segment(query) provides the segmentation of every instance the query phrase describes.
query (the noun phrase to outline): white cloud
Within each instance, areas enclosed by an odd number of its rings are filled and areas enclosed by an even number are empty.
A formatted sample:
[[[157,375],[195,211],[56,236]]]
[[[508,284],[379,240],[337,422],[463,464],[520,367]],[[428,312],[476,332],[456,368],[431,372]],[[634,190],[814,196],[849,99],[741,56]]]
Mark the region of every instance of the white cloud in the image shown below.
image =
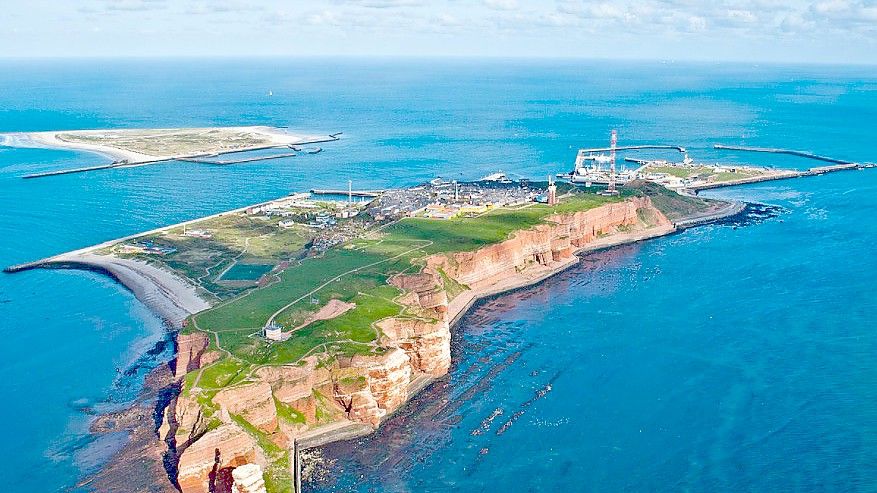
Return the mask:
[[[506,11],[517,10],[519,7],[517,0],[484,0],[484,5],[488,8],[494,10],[501,10]]]
[[[808,58],[814,51],[856,53],[857,58],[877,63],[877,0],[198,0],[5,0],[4,8],[18,19],[6,25],[34,34],[30,37],[0,35],[0,55],[43,50],[47,53],[175,53],[179,50],[196,50],[200,53],[264,53],[265,47],[281,52],[391,54],[497,54],[600,56],[625,50],[628,56],[673,57],[673,53],[709,58],[715,51],[741,57],[743,52],[759,56],[785,49],[789,59]],[[149,38],[136,40],[126,35],[141,28],[145,23],[153,27]],[[63,42],[81,36],[78,44]]]

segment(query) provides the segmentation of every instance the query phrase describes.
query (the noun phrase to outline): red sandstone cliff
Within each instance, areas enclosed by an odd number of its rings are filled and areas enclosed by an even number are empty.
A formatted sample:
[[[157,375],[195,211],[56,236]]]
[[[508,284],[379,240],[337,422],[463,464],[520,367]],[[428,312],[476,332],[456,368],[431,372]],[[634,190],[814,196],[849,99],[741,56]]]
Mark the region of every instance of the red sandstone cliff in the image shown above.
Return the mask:
[[[317,356],[307,359],[304,364],[259,368],[248,382],[221,390],[212,400],[219,408],[220,427],[205,433],[208,419],[201,414],[199,404],[190,398],[180,397],[169,420],[174,420],[177,443],[183,448],[179,458],[179,482],[184,493],[206,491],[210,473],[216,468],[233,467],[244,462],[256,463],[264,467],[264,458],[252,438],[230,419],[230,415],[239,416],[266,434],[280,447],[289,447],[293,438],[331,421],[348,420],[377,428],[382,419],[407,401],[412,382],[419,377],[440,377],[448,372],[450,364],[450,322],[465,305],[455,303],[451,309],[441,273],[468,289],[463,293],[468,300],[517,278],[522,278],[532,270],[549,273],[573,260],[575,250],[588,246],[600,237],[621,231],[671,230],[672,223],[645,198],[631,199],[582,212],[552,216],[546,223],[518,233],[508,240],[470,252],[430,256],[420,273],[393,276],[390,282],[405,292],[397,301],[406,306],[405,315],[380,320],[382,354],[338,359],[321,364]],[[177,376],[197,368],[210,358],[206,336],[180,336]],[[300,416],[300,424],[279,420],[276,406],[287,406]],[[217,464],[215,455],[217,449],[222,457]]]

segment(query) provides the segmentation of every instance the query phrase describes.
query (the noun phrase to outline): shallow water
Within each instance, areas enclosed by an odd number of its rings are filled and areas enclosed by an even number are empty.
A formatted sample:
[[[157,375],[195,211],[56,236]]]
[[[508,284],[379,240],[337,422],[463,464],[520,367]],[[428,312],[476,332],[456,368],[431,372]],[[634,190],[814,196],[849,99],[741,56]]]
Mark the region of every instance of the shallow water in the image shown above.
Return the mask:
[[[349,459],[338,457],[338,484],[311,485],[316,489],[478,490],[490,487],[592,489],[876,490],[873,336],[873,278],[877,268],[869,249],[874,238],[875,172],[861,171],[722,192],[784,207],[788,212],[748,226],[712,226],[590,257],[580,267],[533,289],[484,303],[458,326],[453,374],[427,392],[375,439],[360,441]],[[643,65],[578,62],[227,61],[2,62],[0,73],[0,132],[93,128],[273,124],[313,133],[345,132],[340,142],[324,144],[321,154],[227,166],[175,163],[24,181],[17,177],[32,172],[107,161],[104,157],[65,151],[0,147],[0,265],[26,261],[151,228],[316,187],[378,188],[411,184],[437,176],[467,180],[501,169],[514,176],[538,177],[568,169],[579,146],[604,146],[610,129],[618,128],[622,143],[660,142],[687,145],[695,158],[805,167],[813,163],[781,156],[719,153],[709,148],[715,142],[809,149],[841,158],[877,160],[870,145],[877,128],[877,75],[873,68]],[[113,443],[86,437],[88,411],[132,399],[146,370],[168,356],[147,354],[164,336],[163,324],[125,290],[95,273],[52,270],[0,276],[1,392],[8,399],[0,414],[8,429],[0,451],[10,481],[22,491],[60,491],[98,463]]]

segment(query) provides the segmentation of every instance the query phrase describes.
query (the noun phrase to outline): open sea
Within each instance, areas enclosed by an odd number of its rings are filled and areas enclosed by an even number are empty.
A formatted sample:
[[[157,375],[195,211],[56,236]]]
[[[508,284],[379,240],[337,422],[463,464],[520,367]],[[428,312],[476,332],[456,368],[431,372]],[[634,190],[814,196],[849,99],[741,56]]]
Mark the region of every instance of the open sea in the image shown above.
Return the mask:
[[[709,194],[778,206],[778,214],[706,226],[660,239],[588,255],[581,265],[537,286],[482,302],[455,327],[452,372],[415,399],[373,436],[329,447],[322,451],[330,478],[307,483],[307,491],[809,491],[877,492],[877,169],[727,189]],[[176,60],[0,61],[0,133],[71,129],[275,124],[308,133],[345,133],[320,154],[227,166],[179,162],[22,181],[26,173],[109,162],[102,155],[0,144],[0,265],[5,266],[316,187],[373,188],[412,185],[432,178],[473,179],[501,169],[513,177],[537,178],[571,168],[577,148],[605,146],[611,129],[618,129],[620,145],[656,143],[685,145],[696,160],[806,168],[820,164],[791,157],[713,151],[713,143],[794,148],[857,161],[877,161],[877,67],[793,66],[504,60]],[[123,436],[93,437],[86,433],[91,414],[123,405],[136,396],[146,372],[170,359],[164,324],[126,290],[104,276],[79,271],[41,270],[0,276],[0,385],[4,484],[19,492],[66,492],[118,447]],[[652,151],[637,157],[677,157]]]

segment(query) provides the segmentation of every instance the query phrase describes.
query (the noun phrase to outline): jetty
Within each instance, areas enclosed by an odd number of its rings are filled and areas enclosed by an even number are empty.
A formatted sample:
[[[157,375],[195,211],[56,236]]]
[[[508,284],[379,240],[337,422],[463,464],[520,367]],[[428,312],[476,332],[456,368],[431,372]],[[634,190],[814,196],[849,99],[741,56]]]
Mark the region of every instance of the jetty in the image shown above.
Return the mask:
[[[628,150],[639,150],[652,149],[675,150],[681,153],[686,153],[687,149],[683,146],[671,145],[633,145],[629,146],[622,146],[610,147],[594,148],[580,149],[580,152],[590,153],[599,152],[623,151]]]
[[[805,151],[785,149],[729,145],[715,144],[714,149],[721,150],[766,153],[793,155],[799,157],[833,163],[841,165],[850,165],[854,164],[853,162],[820,155]]]
[[[282,153],[280,154],[276,154],[228,160],[215,160],[200,158],[187,158],[177,159],[180,161],[214,165],[226,165],[237,164],[267,160],[294,157],[298,155],[294,153]]]
[[[116,162],[100,165],[82,167],[42,172],[35,173],[22,176],[23,179],[30,179],[69,174],[74,174],[106,169],[122,168],[127,167],[132,167],[171,161],[174,159],[170,158],[165,158],[155,160],[131,162]]]

